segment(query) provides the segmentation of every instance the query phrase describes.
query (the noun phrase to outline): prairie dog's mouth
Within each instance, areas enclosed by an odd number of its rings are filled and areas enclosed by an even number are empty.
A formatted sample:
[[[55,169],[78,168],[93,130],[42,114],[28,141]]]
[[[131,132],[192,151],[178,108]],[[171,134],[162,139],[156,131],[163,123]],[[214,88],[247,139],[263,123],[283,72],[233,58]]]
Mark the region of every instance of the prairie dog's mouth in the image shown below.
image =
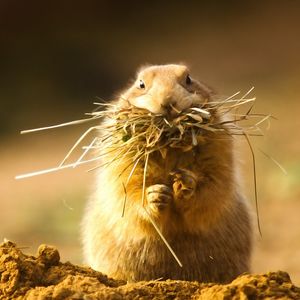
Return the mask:
[[[183,111],[195,105],[198,106],[203,104],[203,99],[197,95],[187,95],[175,97],[173,95],[169,95],[165,97],[156,97],[148,93],[140,96],[124,98],[128,101],[129,104],[134,106],[134,107],[147,110],[154,114],[158,114],[165,115],[174,116],[179,114]]]
[[[162,107],[163,112],[162,115],[163,115],[169,120],[171,120],[177,117],[177,116],[183,111],[176,107],[176,103],[170,103],[167,105],[161,105]]]
[[[212,112],[207,105],[192,105],[185,108],[181,110],[176,107],[175,104],[161,105],[161,110],[157,111],[150,110],[146,108],[141,108],[134,105],[130,105],[130,107],[123,107],[127,111],[129,115],[133,115],[138,114],[142,117],[144,115],[145,120],[149,118],[154,118],[154,120],[164,120],[177,123],[188,119],[194,122],[204,123],[205,122],[209,122],[212,116]]]
[[[184,106],[182,104],[181,107],[175,102],[170,103],[166,104],[162,104],[149,106],[140,106],[132,103],[128,101],[129,107],[134,108],[132,109],[142,111],[146,114],[150,114],[149,113],[154,116],[157,116],[162,117],[168,120],[169,121],[171,121],[187,113],[191,113],[193,111],[193,113],[197,113],[198,115],[198,112],[192,110],[195,108],[196,110],[197,108],[205,113],[203,106],[203,104],[198,104],[190,103]],[[210,117],[208,111],[206,117]]]

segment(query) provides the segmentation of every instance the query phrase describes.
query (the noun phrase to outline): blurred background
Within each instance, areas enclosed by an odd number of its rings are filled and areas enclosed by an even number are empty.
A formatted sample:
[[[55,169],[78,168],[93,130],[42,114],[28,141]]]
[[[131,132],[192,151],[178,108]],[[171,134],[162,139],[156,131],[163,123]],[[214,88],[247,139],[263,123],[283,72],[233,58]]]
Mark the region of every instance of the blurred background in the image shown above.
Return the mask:
[[[300,137],[300,100],[300,1],[294,1],[163,1],[32,1],[0,0],[0,105],[0,192],[0,240],[6,238],[16,242],[30,253],[35,253],[37,245],[44,243],[56,245],[60,250],[63,261],[69,260],[76,264],[82,261],[79,235],[81,218],[87,198],[92,189],[94,172],[86,172],[87,166],[21,180],[14,180],[15,175],[57,166],[71,146],[88,125],[81,125],[25,135],[19,135],[20,130],[51,125],[81,118],[94,108],[93,104],[97,96],[106,99],[112,99],[130,80],[139,66],[146,63],[159,64],[185,62],[191,67],[192,75],[214,87],[221,95],[231,95],[240,90],[244,92],[255,86],[253,93],[257,98],[254,111],[274,115],[279,119],[272,121],[270,129],[265,131],[265,137],[251,138],[256,155],[260,215],[263,237],[257,236],[256,248],[253,259],[253,272],[262,272],[281,269],[289,272],[294,282],[300,284],[300,159],[299,155]],[[242,153],[246,192],[252,204],[254,199],[250,150],[244,145]],[[263,150],[281,163],[289,174],[285,176],[274,163],[258,150]]]

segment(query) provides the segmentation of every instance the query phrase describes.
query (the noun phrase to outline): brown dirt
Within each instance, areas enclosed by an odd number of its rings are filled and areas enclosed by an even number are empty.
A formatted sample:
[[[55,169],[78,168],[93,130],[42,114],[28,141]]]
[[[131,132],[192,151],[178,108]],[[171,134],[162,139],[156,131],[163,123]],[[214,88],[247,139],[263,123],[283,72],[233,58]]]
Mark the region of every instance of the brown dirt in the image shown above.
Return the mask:
[[[0,247],[0,299],[88,299],[203,299],[300,299],[300,288],[293,285],[288,274],[281,271],[258,275],[243,274],[229,284],[223,285],[208,283],[177,281],[172,280],[131,283],[112,279],[101,273],[86,267],[81,267],[68,263],[61,263],[58,250],[51,246],[43,245],[39,246],[37,257],[26,255],[13,242],[5,242]]]

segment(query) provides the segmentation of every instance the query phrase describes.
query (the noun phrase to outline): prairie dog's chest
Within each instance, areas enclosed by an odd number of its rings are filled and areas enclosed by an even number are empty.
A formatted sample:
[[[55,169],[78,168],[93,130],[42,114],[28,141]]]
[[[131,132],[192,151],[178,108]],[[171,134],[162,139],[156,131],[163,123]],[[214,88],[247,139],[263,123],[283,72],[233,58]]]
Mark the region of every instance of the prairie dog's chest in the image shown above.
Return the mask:
[[[150,155],[148,164],[147,173],[148,180],[151,181],[153,180],[153,185],[159,179],[162,183],[167,183],[169,179],[170,173],[171,173],[178,169],[193,169],[197,164],[197,153],[196,149],[190,151],[184,152],[180,149],[171,148],[167,152],[164,159],[160,152],[156,152]]]

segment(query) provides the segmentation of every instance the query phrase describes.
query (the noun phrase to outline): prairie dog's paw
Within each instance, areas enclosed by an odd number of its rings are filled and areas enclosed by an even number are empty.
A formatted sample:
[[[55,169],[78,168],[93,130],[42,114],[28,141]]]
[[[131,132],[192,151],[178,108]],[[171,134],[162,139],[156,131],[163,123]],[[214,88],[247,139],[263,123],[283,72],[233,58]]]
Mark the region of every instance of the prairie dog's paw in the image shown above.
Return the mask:
[[[191,198],[195,193],[196,188],[197,184],[197,180],[196,175],[192,172],[188,170],[184,169],[178,169],[180,170],[176,170],[170,174],[172,176],[173,182],[173,188],[174,196],[175,200],[186,200]]]
[[[147,206],[153,211],[159,212],[164,210],[170,203],[172,201],[173,195],[172,189],[163,184],[154,184],[156,185],[149,186],[146,190],[146,194]]]

